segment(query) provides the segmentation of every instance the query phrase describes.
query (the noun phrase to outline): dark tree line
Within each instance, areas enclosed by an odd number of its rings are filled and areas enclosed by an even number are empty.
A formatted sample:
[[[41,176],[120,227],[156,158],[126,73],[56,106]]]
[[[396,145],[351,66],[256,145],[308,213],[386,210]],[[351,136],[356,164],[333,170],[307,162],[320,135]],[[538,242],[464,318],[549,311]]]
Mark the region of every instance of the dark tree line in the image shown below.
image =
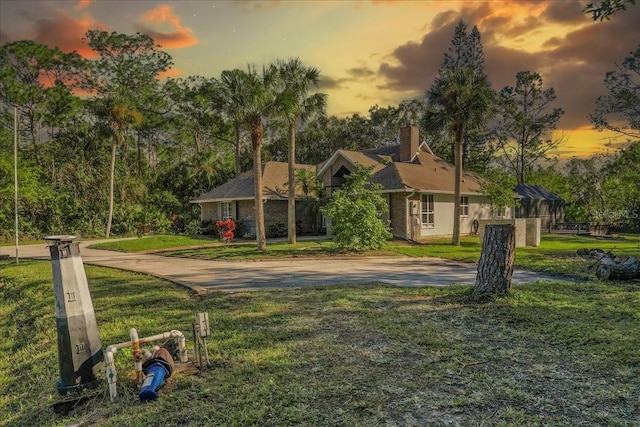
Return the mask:
[[[25,235],[66,232],[99,235],[176,231],[197,232],[200,228],[198,207],[188,202],[202,193],[267,160],[317,164],[329,158],[337,149],[360,150],[398,143],[399,128],[409,122],[419,124],[423,136],[436,154],[465,170],[479,172],[500,168],[525,183],[553,181],[541,168],[541,162],[559,142],[549,138],[563,110],[553,106],[554,89],[544,87],[540,75],[530,70],[517,73],[514,86],[495,93],[485,72],[480,32],[460,21],[433,85],[422,96],[390,107],[372,106],[367,116],[356,114],[342,118],[325,116],[326,96],[315,89],[321,73],[295,59],[221,72],[220,76],[193,76],[177,79],[163,79],[161,75],[172,67],[172,58],[144,34],[127,35],[94,30],[87,32],[86,41],[96,55],[91,60],[28,40],[0,45],[0,233],[7,237],[13,228],[13,158],[14,110],[19,120],[20,231]],[[638,135],[638,50],[604,78],[611,95],[599,98],[592,119],[596,128],[618,130],[627,137]],[[623,173],[613,160],[607,162],[607,176]],[[618,157],[625,160],[636,147],[631,146]],[[295,241],[295,227],[289,231],[290,241]],[[265,246],[258,232],[259,248]]]

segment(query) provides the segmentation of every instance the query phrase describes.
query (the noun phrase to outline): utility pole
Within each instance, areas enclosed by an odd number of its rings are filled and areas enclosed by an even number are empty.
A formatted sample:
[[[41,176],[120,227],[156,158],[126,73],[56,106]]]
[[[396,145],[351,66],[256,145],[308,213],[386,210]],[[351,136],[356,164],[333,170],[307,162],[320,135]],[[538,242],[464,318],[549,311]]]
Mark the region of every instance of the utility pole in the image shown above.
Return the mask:
[[[16,264],[19,264],[19,239],[18,232],[19,228],[18,221],[18,180],[17,167],[18,145],[18,126],[17,111],[17,107],[14,106],[14,191],[15,231],[15,254]]]

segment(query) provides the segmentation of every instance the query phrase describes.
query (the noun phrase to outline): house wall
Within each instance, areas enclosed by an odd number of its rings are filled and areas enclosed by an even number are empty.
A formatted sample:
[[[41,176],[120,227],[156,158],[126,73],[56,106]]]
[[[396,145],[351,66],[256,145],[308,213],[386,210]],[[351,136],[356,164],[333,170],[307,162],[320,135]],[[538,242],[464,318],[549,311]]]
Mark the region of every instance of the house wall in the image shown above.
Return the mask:
[[[434,194],[434,227],[423,227],[421,226],[420,237],[429,236],[450,236],[453,232],[453,195]],[[464,233],[463,222],[465,221],[461,221],[461,233]],[[420,202],[420,195],[418,195],[416,199]]]
[[[266,200],[264,203],[264,215],[265,229],[268,235],[269,226],[281,222],[287,225],[288,211],[287,200]]]
[[[201,209],[201,221],[212,221],[220,218],[217,215],[218,210],[217,203],[211,202],[205,202],[199,204]]]
[[[406,239],[410,238],[408,231],[408,210],[407,193],[389,193],[389,216],[392,233],[395,237]]]
[[[237,215],[237,220],[241,221],[244,233],[248,233],[255,234],[254,207],[254,200],[240,200],[236,201]]]
[[[411,225],[410,202],[415,201],[420,204],[421,198],[420,192],[408,198],[410,193],[388,193],[383,195],[389,206],[389,213],[382,216],[384,221],[389,220],[394,237],[419,240],[423,238],[438,236],[451,236],[453,231],[453,195],[434,194],[434,227],[429,229],[418,224],[415,232]],[[469,196],[469,217],[461,217],[461,234],[472,234],[472,221],[492,218],[490,206],[486,198],[481,196]],[[232,202],[232,216],[243,223],[244,232],[255,234],[254,200],[241,200]],[[270,225],[280,222],[287,223],[288,210],[286,200],[266,200],[264,204],[265,218],[265,226],[267,230]],[[302,227],[302,233],[312,234],[317,231],[316,217],[309,203],[300,200],[296,201],[296,219]],[[201,220],[215,221],[221,218],[221,207],[220,202],[201,203]],[[508,219],[512,217],[510,210],[506,209],[501,219]],[[418,221],[421,219],[419,211]]]
[[[200,203],[201,211],[201,221],[216,221],[222,219],[222,213],[221,202],[204,202]],[[237,203],[232,201],[230,207],[230,216],[235,219],[239,218],[238,217],[237,212]]]
[[[417,240],[424,238],[440,236],[451,236],[453,232],[454,212],[454,196],[447,194],[434,194],[434,227],[423,227],[422,224],[418,224],[419,230],[412,236],[412,228],[411,224],[412,220],[410,213],[406,214],[406,219],[402,225],[397,221],[392,223],[394,230],[394,235],[405,238],[413,238]],[[473,221],[492,218],[490,205],[486,197],[480,196],[469,196],[469,215],[460,218],[460,230],[462,235],[469,235],[473,233]],[[421,202],[421,194],[417,194],[407,199],[411,201]],[[511,218],[511,210],[505,209],[504,214],[501,218]],[[407,193],[399,194],[395,197],[406,199]],[[421,208],[419,208],[418,221],[421,221]],[[410,208],[410,204],[406,201],[406,213]],[[399,206],[401,203],[398,199],[395,203]]]
[[[231,201],[231,208],[232,216],[235,220],[243,222],[243,232],[255,234],[255,209],[253,200]],[[264,202],[265,226],[268,232],[268,227],[273,224],[280,222],[287,224],[288,218],[288,211],[287,200],[267,200]],[[315,233],[317,230],[314,213],[307,201],[296,200],[296,219],[300,224],[302,229],[302,233]],[[221,219],[221,202],[207,202],[205,203],[200,203],[201,209],[201,221],[216,221]]]

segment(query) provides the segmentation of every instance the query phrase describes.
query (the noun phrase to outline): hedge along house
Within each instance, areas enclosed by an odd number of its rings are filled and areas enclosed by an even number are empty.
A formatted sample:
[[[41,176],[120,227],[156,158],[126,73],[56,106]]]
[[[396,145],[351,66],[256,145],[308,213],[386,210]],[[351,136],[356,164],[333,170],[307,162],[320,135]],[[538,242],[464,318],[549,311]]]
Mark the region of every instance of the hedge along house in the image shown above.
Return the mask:
[[[200,205],[202,221],[216,221],[220,219],[232,218],[241,223],[244,231],[254,234],[256,229],[255,219],[253,170],[249,170],[191,201]],[[288,213],[287,204],[288,163],[269,161],[262,166],[265,229],[282,222],[286,226]],[[296,216],[299,232],[303,233],[317,231],[316,216],[310,210],[310,203],[304,203],[308,199],[301,190],[296,189]],[[317,167],[310,165],[296,164],[296,170],[305,169],[315,173]]]
[[[395,237],[418,241],[434,236],[449,236],[453,235],[454,207],[454,166],[434,155],[426,143],[419,143],[418,126],[411,125],[400,129],[400,145],[378,148],[359,152],[339,150],[319,168],[318,179],[322,181],[328,197],[345,182],[345,176],[353,172],[357,164],[374,167],[371,181],[383,185],[382,194],[389,207],[389,212],[382,218],[389,221],[392,233]],[[475,234],[479,220],[493,217],[488,199],[482,193],[477,175],[464,172],[461,187],[460,229],[462,234]],[[511,218],[511,209],[506,209],[495,218],[506,219]]]

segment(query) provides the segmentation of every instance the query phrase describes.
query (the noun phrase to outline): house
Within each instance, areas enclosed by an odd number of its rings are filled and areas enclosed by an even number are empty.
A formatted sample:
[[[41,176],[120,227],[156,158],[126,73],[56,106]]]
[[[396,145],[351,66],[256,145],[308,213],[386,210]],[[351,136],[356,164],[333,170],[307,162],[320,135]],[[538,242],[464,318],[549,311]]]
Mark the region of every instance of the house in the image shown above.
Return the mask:
[[[548,231],[553,225],[564,222],[565,203],[563,199],[551,192],[539,186],[523,184],[519,184],[513,189],[520,197],[520,204],[514,210],[515,218],[541,218],[541,228]]]
[[[190,202],[200,204],[202,221],[215,221],[221,219],[231,218],[242,223],[243,231],[255,234],[254,184],[253,169],[241,174]],[[262,166],[264,212],[266,229],[275,224],[282,223],[286,226],[288,211],[287,201],[288,163],[269,161]],[[315,218],[307,212],[309,208],[308,203],[300,203],[307,199],[300,189],[296,189],[296,216],[299,232],[308,232],[316,230]],[[306,169],[315,173],[316,167],[312,165],[296,164],[295,169]]]
[[[382,195],[388,203],[389,210],[384,219],[389,221],[393,235],[400,238],[418,241],[434,236],[451,236],[453,232],[454,210],[454,166],[446,162],[433,154],[426,143],[419,143],[418,126],[411,125],[401,129],[400,142],[399,146],[391,146],[357,152],[345,150],[339,150],[319,168],[318,177],[323,183],[328,196],[345,182],[345,176],[354,171],[357,164],[373,167],[372,182],[382,184]],[[482,193],[478,175],[463,172],[461,187],[460,226],[461,234],[471,234],[477,232],[479,220],[492,218],[491,207],[488,200]],[[510,210],[506,209],[498,217],[504,219],[512,218]]]
[[[393,236],[416,241],[435,236],[451,236],[453,232],[454,210],[454,166],[434,155],[426,143],[419,143],[418,126],[411,125],[401,129],[400,144],[362,151],[338,150],[326,161],[316,167],[309,165],[297,165],[296,167],[317,171],[317,177],[323,184],[327,196],[344,184],[346,176],[353,172],[358,164],[373,167],[372,181],[382,185],[382,195],[390,208],[382,219],[389,222]],[[246,230],[255,231],[254,207],[253,172],[248,171],[192,201],[201,205],[201,220],[215,220],[230,217],[243,221]],[[267,162],[263,167],[265,210],[265,227],[280,222],[287,224],[287,163]],[[464,172],[461,185],[460,228],[462,234],[476,234],[480,220],[493,218],[488,199],[482,193],[478,175]],[[317,230],[316,216],[309,214],[309,204],[296,202],[296,219],[302,221],[301,228],[303,232]],[[505,209],[497,218],[508,219],[512,217],[510,209]],[[297,201],[305,200],[303,194],[297,189]],[[325,226],[330,230],[330,223],[325,219]]]

